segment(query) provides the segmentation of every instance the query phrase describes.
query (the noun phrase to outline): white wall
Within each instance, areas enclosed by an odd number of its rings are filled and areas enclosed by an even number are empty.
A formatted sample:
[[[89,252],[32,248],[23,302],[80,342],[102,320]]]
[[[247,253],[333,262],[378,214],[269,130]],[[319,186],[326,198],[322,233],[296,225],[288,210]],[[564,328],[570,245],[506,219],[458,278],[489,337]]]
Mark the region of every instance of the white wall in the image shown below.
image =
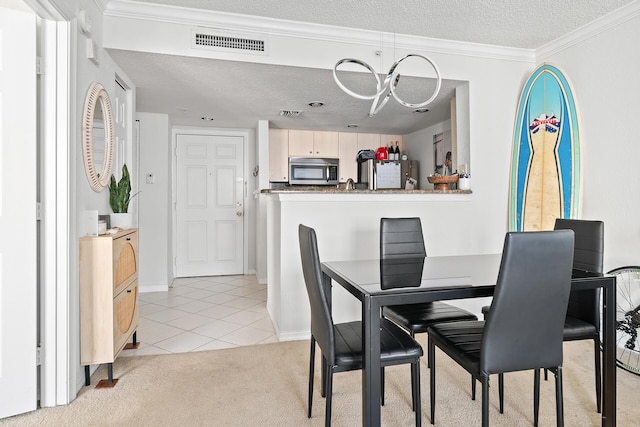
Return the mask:
[[[138,196],[139,216],[139,292],[166,291],[172,280],[171,258],[169,253],[171,232],[171,223],[169,219],[171,207],[171,190],[170,160],[171,148],[170,143],[171,125],[167,114],[137,113],[140,147],[140,192]],[[153,174],[153,183],[147,183],[146,174]]]
[[[68,379],[70,401],[74,398],[76,393],[84,384],[84,370],[79,361],[79,283],[78,244],[82,226],[79,220],[85,210],[98,210],[100,214],[109,214],[108,188],[96,194],[90,187],[85,174],[81,146],[82,135],[81,126],[86,93],[92,83],[97,82],[102,84],[112,100],[115,95],[116,76],[133,90],[133,99],[135,103],[135,87],[133,83],[102,48],[103,44],[103,15],[95,2],[52,0],[61,13],[71,21],[71,56],[70,60],[71,68],[69,96],[71,100],[70,123],[70,137],[68,142],[70,194],[69,201],[69,268],[68,273],[69,281],[67,290],[68,300],[68,337],[59,337],[58,345],[68,345],[68,359],[67,364],[70,368],[70,375]],[[86,41],[88,36],[80,32],[77,23],[77,14],[80,9],[85,9],[92,24],[91,36],[99,46],[100,63],[97,65],[88,59],[86,53]],[[131,165],[132,185],[137,178],[137,171],[132,162],[132,146],[126,155],[127,163]],[[128,123],[133,123],[133,110],[128,113]],[[129,132],[129,141],[133,141],[133,125]],[[65,380],[59,380],[59,385],[64,384]]]
[[[635,13],[628,9],[622,16],[624,21],[615,26],[606,28],[596,36],[559,46],[563,50],[540,57],[540,62],[549,62],[562,69],[572,84],[578,108],[582,157],[583,188],[582,199],[582,217],[586,219],[598,219],[605,221],[605,271],[625,265],[640,265],[640,208],[638,163],[640,158],[640,147],[637,123],[640,116],[640,105],[638,98],[640,91],[640,80],[637,72],[640,67],[640,57],[635,46],[640,39],[640,5],[635,4]],[[559,47],[550,45],[549,50]]]
[[[532,51],[493,48],[397,36],[394,57],[391,53],[393,46],[384,46],[383,67],[389,67],[396,58],[409,53],[419,53],[429,56],[437,63],[443,79],[469,81],[469,130],[471,137],[470,155],[473,166],[473,196],[467,214],[475,218],[475,224],[483,224],[466,237],[472,242],[478,239],[500,251],[507,222],[507,199],[513,117],[522,83],[534,66]],[[310,24],[294,28],[294,36],[285,36],[286,32],[272,22],[249,19],[245,22],[237,22],[237,30],[258,32],[269,37],[269,49],[266,55],[251,55],[190,48],[191,31],[196,26],[177,17],[170,23],[159,20],[143,20],[132,15],[128,17],[120,15],[105,17],[105,39],[106,47],[168,54],[332,69],[337,59],[344,57],[355,57],[371,63],[380,63],[380,58],[375,54],[380,48],[380,33],[338,29],[334,35],[327,27],[314,28]],[[191,18],[200,25],[227,28],[236,24],[229,16],[205,12]],[[420,75],[421,70],[406,69],[406,75]],[[260,159],[261,169],[266,170],[269,166]],[[461,233],[457,227],[452,226],[450,233]]]

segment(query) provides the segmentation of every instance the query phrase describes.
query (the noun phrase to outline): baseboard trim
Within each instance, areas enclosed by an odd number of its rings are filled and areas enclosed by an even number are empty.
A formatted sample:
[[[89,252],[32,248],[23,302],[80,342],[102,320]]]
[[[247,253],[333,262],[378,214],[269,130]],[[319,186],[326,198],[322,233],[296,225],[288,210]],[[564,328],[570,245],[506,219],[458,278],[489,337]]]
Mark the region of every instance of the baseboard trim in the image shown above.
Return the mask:
[[[169,288],[169,286],[165,284],[166,285],[139,285],[138,289],[140,293],[157,292],[167,292]]]

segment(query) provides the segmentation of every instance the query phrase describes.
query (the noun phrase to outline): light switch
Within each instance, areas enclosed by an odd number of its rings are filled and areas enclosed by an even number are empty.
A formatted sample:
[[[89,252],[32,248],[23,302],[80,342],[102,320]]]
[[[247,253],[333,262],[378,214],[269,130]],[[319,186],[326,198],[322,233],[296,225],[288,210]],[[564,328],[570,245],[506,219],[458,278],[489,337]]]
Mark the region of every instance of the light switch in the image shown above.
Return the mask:
[[[155,180],[154,178],[154,174],[152,173],[146,173],[146,183],[149,184],[154,184]]]

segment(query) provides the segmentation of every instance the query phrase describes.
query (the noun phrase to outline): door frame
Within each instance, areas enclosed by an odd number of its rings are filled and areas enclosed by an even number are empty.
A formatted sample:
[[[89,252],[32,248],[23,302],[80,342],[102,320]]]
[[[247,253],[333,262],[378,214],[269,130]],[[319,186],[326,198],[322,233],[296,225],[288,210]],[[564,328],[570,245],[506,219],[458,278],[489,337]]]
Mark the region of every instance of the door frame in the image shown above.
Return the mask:
[[[70,258],[70,214],[74,209],[70,189],[73,180],[71,168],[73,154],[68,143],[71,136],[71,100],[73,75],[71,47],[72,41],[70,23],[47,2],[38,0],[39,10],[34,9],[42,19],[42,50],[40,54],[45,73],[41,75],[39,99],[39,134],[38,148],[40,159],[40,181],[39,200],[42,205],[40,224],[39,274],[40,312],[39,331],[41,349],[40,364],[40,407],[48,407],[68,404],[76,397],[74,369],[70,366],[70,356],[75,344],[71,342],[70,302],[69,272]]]
[[[172,182],[171,199],[172,207],[171,212],[172,234],[172,277],[176,278],[177,268],[177,135],[196,135],[219,136],[235,136],[243,138],[243,150],[244,154],[243,163],[243,180],[244,184],[243,193],[243,205],[245,213],[245,217],[243,223],[243,274],[248,274],[249,270],[248,266],[249,260],[249,221],[253,217],[248,203],[249,197],[249,192],[253,193],[253,188],[249,188],[249,180],[248,176],[249,166],[249,142],[252,135],[250,130],[198,127],[173,127],[171,133],[171,178]]]
[[[71,342],[70,301],[70,244],[71,214],[75,209],[75,202],[70,193],[74,177],[71,166],[74,158],[68,142],[72,136],[71,111],[76,88],[71,84],[75,79],[73,47],[76,39],[72,36],[70,20],[49,0],[23,0],[41,20],[38,54],[41,61],[40,66],[45,72],[39,74],[38,93],[38,139],[37,143],[39,178],[38,200],[40,204],[40,228],[38,258],[39,317],[38,330],[40,351],[39,362],[40,367],[39,392],[40,408],[69,404],[76,396],[75,373],[70,364],[70,356],[78,345]]]

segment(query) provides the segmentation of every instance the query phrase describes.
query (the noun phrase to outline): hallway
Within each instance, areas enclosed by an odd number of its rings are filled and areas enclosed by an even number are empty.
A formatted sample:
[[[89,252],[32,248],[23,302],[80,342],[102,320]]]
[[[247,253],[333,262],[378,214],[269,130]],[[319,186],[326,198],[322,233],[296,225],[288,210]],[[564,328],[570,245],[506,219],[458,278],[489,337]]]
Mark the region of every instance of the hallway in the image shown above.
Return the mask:
[[[238,275],[234,276],[224,276],[177,278],[168,292],[139,293],[139,327],[137,331],[137,338],[140,343],[139,349],[122,351],[120,357],[157,354],[165,354],[209,350],[266,343],[277,342],[273,326],[266,309],[267,290],[266,285],[259,284],[254,275]]]

